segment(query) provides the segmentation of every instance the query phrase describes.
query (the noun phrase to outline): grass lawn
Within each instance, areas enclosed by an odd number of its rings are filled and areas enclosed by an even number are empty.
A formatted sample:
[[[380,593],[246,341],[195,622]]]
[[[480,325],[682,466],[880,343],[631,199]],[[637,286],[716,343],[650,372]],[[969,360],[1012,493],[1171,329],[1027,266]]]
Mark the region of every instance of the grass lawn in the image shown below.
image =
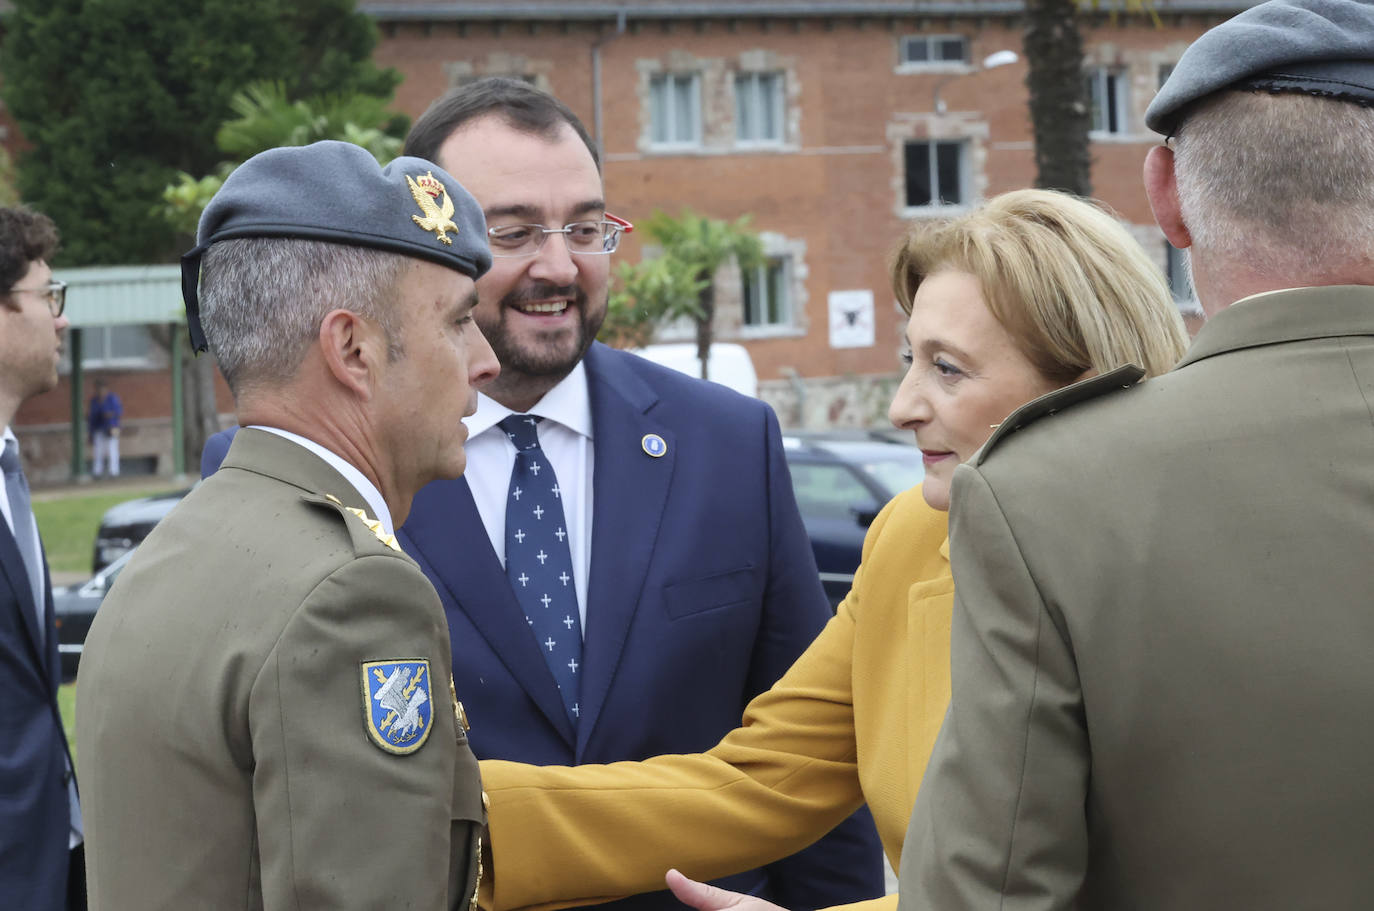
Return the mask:
[[[51,493],[36,491],[33,496],[33,507],[45,548],[50,572],[89,572],[92,561],[92,551],[97,529],[103,513],[113,506],[128,500],[177,489],[166,480],[151,480],[148,486],[132,486],[109,490]]]
[[[76,759],[75,728],[75,701],[76,695],[75,691],[76,685],[74,680],[71,684],[64,684],[59,688],[58,701],[64,727],[74,763]]]

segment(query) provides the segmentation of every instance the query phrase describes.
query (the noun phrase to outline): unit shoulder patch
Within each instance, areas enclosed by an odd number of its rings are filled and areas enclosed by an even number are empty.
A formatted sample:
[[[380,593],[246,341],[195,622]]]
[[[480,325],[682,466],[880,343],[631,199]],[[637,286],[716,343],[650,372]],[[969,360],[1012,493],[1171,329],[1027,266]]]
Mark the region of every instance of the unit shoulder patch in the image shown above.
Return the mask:
[[[390,658],[366,661],[361,664],[361,677],[364,721],[369,738],[381,749],[392,754],[403,755],[415,752],[425,743],[433,726],[433,701],[429,663],[427,659],[411,658]]]
[[[1143,368],[1128,364],[1106,373],[1075,383],[1042,396],[1020,407],[999,424],[972,460],[974,465],[981,465],[990,453],[1004,440],[1018,431],[1043,418],[1051,416],[1083,402],[1134,386],[1144,375]]]

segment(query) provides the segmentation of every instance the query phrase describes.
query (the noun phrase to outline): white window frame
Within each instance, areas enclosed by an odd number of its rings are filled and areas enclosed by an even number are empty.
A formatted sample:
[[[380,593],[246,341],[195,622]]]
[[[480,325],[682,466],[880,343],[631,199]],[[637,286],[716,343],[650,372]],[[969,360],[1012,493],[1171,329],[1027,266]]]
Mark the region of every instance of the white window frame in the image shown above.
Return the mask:
[[[1127,135],[1131,133],[1129,75],[1125,68],[1101,65],[1086,68],[1085,75],[1088,95],[1090,122],[1090,136],[1098,137]],[[1114,108],[1116,116],[1113,121],[1111,114]]]
[[[907,212],[939,211],[944,212],[967,208],[970,204],[971,187],[970,172],[970,141],[966,139],[928,139],[924,140],[906,140],[902,147],[903,185],[903,209]],[[930,149],[928,164],[932,200],[924,204],[913,204],[908,202],[909,192],[909,180],[906,168],[908,147],[924,145]],[[951,145],[958,147],[957,180],[960,198],[958,202],[941,202],[939,198],[939,165],[938,146]]]
[[[765,258],[763,263],[751,270],[741,270],[741,333],[751,335],[773,333],[780,329],[792,329],[794,321],[794,309],[792,297],[792,270],[789,256],[771,256]],[[770,272],[777,275],[777,286],[780,296],[776,309],[778,318],[774,321],[750,322],[748,289],[751,283],[766,295],[771,286],[769,282]],[[760,312],[766,320],[768,307],[766,298],[760,297]]]
[[[650,112],[649,137],[650,145],[656,149],[673,149],[700,148],[702,144],[703,128],[701,105],[701,78],[698,72],[684,73],[665,73],[655,74],[650,77]],[[678,120],[676,107],[678,94],[674,89],[684,80],[688,82],[691,109],[688,113],[693,136],[684,138],[673,135]],[[664,119],[668,138],[661,140],[656,137],[658,130],[656,117],[660,113]]]
[[[734,82],[736,145],[742,147],[776,146],[783,145],[785,138],[785,110],[784,73],[776,71],[737,72]],[[745,108],[746,99],[753,104],[756,133],[762,134],[763,112],[771,107],[776,134],[769,136],[760,135],[742,136],[745,120],[742,115]]]
[[[150,324],[130,324],[79,327],[82,333],[82,369],[125,369],[132,370],[159,369],[166,366],[167,360],[163,350],[148,332]],[[144,329],[147,341],[146,352],[140,356],[113,357],[110,353],[111,345],[110,331],[130,327]],[[71,345],[64,345],[59,370],[65,374],[71,372]]]
[[[967,36],[956,34],[910,34],[901,36],[898,51],[898,67],[904,71],[965,67],[970,64],[971,43]],[[961,44],[962,55],[957,61],[938,58],[941,43],[955,40]],[[918,46],[924,48],[925,60],[912,59],[911,49]]]

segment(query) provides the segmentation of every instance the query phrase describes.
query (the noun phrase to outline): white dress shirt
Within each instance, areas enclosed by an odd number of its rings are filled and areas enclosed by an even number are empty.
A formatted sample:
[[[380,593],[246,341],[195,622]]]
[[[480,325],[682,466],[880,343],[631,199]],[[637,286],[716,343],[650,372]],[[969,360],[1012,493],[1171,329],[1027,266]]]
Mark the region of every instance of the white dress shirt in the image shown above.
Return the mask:
[[[381,522],[384,531],[388,534],[394,534],[394,529],[388,507],[378,490],[365,475],[350,463],[335,453],[314,441],[289,431],[263,425],[248,425],[253,429],[271,433],[300,445],[321,458],[342,475],[354,488],[367,504],[372,515]]]
[[[588,383],[584,364],[580,363],[526,413],[543,418],[537,429],[540,446],[557,476],[569,541],[581,628],[585,633],[587,622],[587,594],[592,526],[593,436]],[[505,566],[505,509],[517,450],[497,424],[514,412],[479,391],[477,412],[465,420],[470,435],[466,447],[466,478],[484,526],[499,561]]]
[[[4,491],[0,489],[0,510],[12,536],[17,537],[14,518],[11,513],[8,495],[3,495]],[[0,450],[11,440],[14,440],[17,448],[18,444],[17,438],[11,427],[6,425],[0,439]],[[31,515],[28,520],[31,535],[38,535],[36,521]]]

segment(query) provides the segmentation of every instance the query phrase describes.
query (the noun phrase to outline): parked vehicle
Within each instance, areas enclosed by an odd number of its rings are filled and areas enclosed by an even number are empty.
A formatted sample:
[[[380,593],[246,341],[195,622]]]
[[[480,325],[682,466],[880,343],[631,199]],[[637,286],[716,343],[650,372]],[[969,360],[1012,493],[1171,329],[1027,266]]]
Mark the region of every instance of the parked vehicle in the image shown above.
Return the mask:
[[[191,489],[182,490],[131,500],[117,505],[106,511],[98,527],[93,554],[93,573],[97,573],[131,550],[149,534],[156,523],[171,511]]]
[[[130,559],[133,551],[129,549],[87,581],[74,585],[54,587],[52,591],[63,682],[69,681],[76,676],[86,637],[96,612],[109,589]]]
[[[784,447],[796,498],[832,608],[836,607],[849,590],[861,558],[862,545],[867,529],[883,506],[898,493],[920,483],[925,475],[920,451],[909,441],[900,442],[880,433],[793,433],[784,435]]]

